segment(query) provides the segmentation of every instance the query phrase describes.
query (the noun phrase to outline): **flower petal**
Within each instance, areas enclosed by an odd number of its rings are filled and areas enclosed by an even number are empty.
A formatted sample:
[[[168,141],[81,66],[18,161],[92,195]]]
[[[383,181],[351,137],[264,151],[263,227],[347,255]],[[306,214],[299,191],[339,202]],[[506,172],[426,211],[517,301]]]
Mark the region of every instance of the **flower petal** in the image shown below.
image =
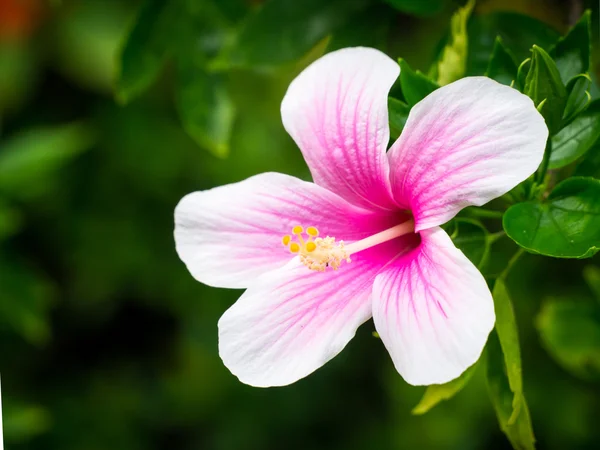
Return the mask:
[[[255,281],[256,277],[268,271],[282,266],[293,258],[281,240],[295,225],[316,226],[322,234],[350,241],[362,238],[391,226],[394,218],[368,211],[350,204],[336,195],[312,183],[277,173],[265,173],[240,182],[190,194],[182,199],[175,210],[175,237],[177,253],[197,280],[209,285],[219,287],[240,288],[247,287]]]
[[[357,328],[371,317],[370,296],[374,278],[380,265],[364,260],[345,264],[337,271],[314,272],[300,264],[297,257],[284,267],[266,274],[237,301],[219,320],[219,351],[224,364],[244,383],[259,387],[280,386],[290,384],[310,374],[338,354],[355,334]]]
[[[516,90],[484,77],[473,77],[462,79],[437,90],[413,107],[401,136],[389,151],[392,184],[396,200],[412,211],[415,217],[415,229],[418,231],[445,223],[453,217],[463,208],[470,205],[480,206],[510,190],[534,172],[542,160],[548,132],[545,122],[530,99]]]
[[[389,179],[389,167],[386,152],[389,136],[387,96],[400,71],[398,64],[378,50],[367,48],[347,48],[327,54],[306,68],[290,85],[281,106],[282,119],[285,128],[302,151],[316,183],[338,194],[352,203],[367,207],[375,206],[386,209],[394,208]]]
[[[373,317],[376,329],[389,352],[398,371],[408,383],[415,385],[441,384],[456,378],[479,358],[495,320],[492,296],[483,277],[471,262],[454,245],[444,230],[436,228],[421,232],[421,246],[398,259],[376,277],[373,290]]]

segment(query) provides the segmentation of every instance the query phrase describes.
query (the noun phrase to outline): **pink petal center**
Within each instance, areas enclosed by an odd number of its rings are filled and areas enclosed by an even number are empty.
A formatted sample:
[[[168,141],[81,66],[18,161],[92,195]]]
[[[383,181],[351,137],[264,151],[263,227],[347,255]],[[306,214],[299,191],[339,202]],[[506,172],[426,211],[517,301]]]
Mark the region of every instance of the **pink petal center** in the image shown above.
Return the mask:
[[[301,263],[312,271],[338,270],[343,264],[351,263],[355,259],[379,263],[383,265],[400,256],[406,254],[419,246],[421,237],[415,231],[415,224],[411,215],[402,210],[396,215],[397,219],[393,225],[375,233],[367,235],[361,239],[345,241],[342,236],[331,236],[321,237],[317,227],[311,226],[305,228],[300,225],[294,226],[291,233],[282,237],[282,243],[293,254],[297,254]]]

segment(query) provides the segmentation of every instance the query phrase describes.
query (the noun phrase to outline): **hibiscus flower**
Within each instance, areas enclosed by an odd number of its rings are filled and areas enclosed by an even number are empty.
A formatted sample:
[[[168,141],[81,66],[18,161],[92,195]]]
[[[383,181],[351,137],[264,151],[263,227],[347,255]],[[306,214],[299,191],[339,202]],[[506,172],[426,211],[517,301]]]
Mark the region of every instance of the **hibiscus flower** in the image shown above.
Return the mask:
[[[283,124],[304,155],[315,182],[307,182],[284,174],[264,173],[237,183],[190,194],[183,198],[175,210],[175,237],[178,254],[196,279],[211,286],[248,289],[219,319],[219,353],[225,365],[244,383],[261,387],[287,385],[307,376],[338,354],[355,334],[358,327],[371,318],[398,371],[412,385],[440,384],[454,379],[479,358],[495,320],[493,301],[484,277],[440,227],[468,205],[482,205],[512,189],[535,171],[542,159],[549,130],[529,97],[485,77],[468,77],[438,89],[413,107],[400,138],[387,150],[389,137],[387,96],[401,69],[392,59],[375,49],[349,48],[327,54],[306,68],[290,85],[281,106]]]

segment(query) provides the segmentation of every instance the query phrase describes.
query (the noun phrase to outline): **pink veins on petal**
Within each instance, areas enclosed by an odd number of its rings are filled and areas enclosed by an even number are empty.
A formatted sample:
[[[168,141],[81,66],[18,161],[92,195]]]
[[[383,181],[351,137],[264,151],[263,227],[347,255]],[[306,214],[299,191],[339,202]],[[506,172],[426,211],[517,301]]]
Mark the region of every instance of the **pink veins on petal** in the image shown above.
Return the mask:
[[[479,358],[495,319],[491,294],[481,273],[454,245],[441,226],[466,206],[483,204],[507,192],[534,172],[541,161],[548,133],[546,125],[530,99],[511,88],[484,77],[469,77],[440,88],[413,107],[400,138],[387,150],[389,136],[387,96],[401,69],[392,59],[375,49],[349,48],[327,54],[306,68],[290,85],[281,105],[282,123],[300,149],[313,176],[314,183],[275,173],[261,174],[237,183],[190,194],[183,198],[175,210],[175,240],[178,253],[196,280],[216,287],[247,288],[239,300],[226,311],[219,321],[219,353],[226,366],[244,383],[264,387],[291,384],[316,370],[344,349],[360,325],[371,318],[399,373],[411,384],[440,384],[457,377]]]

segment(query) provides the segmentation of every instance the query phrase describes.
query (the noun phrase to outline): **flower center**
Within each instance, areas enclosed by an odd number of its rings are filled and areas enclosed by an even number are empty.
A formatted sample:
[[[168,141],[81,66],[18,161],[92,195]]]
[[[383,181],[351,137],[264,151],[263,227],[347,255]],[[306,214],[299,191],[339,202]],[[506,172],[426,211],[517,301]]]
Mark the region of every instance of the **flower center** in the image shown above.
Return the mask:
[[[319,237],[319,232],[316,227],[311,226],[305,229],[299,225],[293,227],[291,235],[285,235],[282,239],[282,244],[289,248],[290,252],[299,255],[301,262],[311,270],[324,271],[329,267],[336,271],[340,266],[342,261],[351,262],[351,255],[404,235],[414,232],[414,219],[405,222],[363,239],[352,243],[346,246],[342,240],[336,242],[335,237],[328,236],[324,238]],[[297,241],[293,239],[292,235],[296,237]]]

